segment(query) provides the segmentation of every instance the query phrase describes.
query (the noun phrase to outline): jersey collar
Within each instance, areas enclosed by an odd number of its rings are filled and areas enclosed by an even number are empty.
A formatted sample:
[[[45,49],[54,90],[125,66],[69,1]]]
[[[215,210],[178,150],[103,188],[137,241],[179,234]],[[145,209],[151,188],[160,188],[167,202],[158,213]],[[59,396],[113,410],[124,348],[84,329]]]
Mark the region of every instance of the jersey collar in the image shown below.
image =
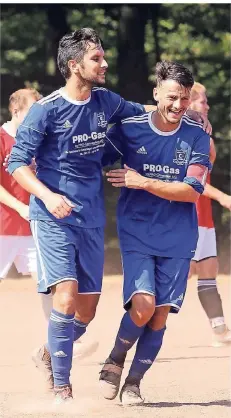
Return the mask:
[[[175,130],[166,132],[167,131],[161,131],[155,127],[155,126],[152,121],[152,116],[153,112],[150,112],[148,115],[148,121],[151,129],[156,133],[162,136],[169,136],[174,134],[180,129],[182,122],[182,118],[181,120],[178,127]]]
[[[90,102],[91,98],[91,94],[86,100],[80,101],[73,100],[66,95],[63,90],[63,88],[60,88],[59,91],[60,95],[67,101],[75,105],[84,105]]]

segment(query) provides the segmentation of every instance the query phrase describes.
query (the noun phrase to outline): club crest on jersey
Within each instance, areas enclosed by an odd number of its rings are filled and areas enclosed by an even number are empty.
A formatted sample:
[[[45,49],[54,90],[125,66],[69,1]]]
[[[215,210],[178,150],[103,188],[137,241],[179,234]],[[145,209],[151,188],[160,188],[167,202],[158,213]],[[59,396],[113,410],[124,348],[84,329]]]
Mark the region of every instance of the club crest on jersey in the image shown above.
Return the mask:
[[[187,143],[183,141],[179,144],[180,137],[177,141],[179,143],[177,144],[179,148],[176,148],[175,151],[175,159],[173,159],[173,162],[178,165],[183,165],[187,164],[188,160],[189,152],[190,152],[190,148]]]
[[[187,149],[186,151],[184,150],[177,150],[176,148],[175,153],[175,159],[173,161],[175,164],[180,165],[185,165],[183,164],[187,163]]]
[[[105,118],[105,113],[103,112],[101,112],[97,114],[97,118],[98,122],[97,121],[98,126],[103,128],[107,126],[107,122]]]

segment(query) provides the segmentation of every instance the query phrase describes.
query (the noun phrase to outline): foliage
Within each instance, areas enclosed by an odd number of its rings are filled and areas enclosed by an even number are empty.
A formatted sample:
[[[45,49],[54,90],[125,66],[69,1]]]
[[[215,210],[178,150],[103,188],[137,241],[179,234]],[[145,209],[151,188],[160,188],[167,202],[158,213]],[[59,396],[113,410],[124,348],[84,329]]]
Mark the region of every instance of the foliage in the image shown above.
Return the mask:
[[[8,97],[13,91],[26,85],[32,85],[40,89],[41,93],[45,95],[58,88],[63,81],[57,69],[56,58],[58,41],[63,34],[81,27],[94,27],[100,34],[103,40],[109,67],[107,79],[108,87],[118,91],[127,98],[147,103],[152,101],[153,68],[159,59],[176,60],[186,65],[192,69],[195,79],[206,86],[211,107],[210,116],[217,148],[218,156],[213,173],[213,184],[230,194],[230,144],[230,39],[230,8],[228,4],[218,4],[162,3],[125,5],[118,4],[37,4],[2,4],[1,9],[1,72],[2,100],[1,115],[2,121],[6,120]],[[215,203],[214,212],[220,233],[218,238],[224,242],[229,230],[229,216]],[[113,233],[108,234],[115,235],[114,220],[114,209],[116,196],[112,193],[107,199]]]

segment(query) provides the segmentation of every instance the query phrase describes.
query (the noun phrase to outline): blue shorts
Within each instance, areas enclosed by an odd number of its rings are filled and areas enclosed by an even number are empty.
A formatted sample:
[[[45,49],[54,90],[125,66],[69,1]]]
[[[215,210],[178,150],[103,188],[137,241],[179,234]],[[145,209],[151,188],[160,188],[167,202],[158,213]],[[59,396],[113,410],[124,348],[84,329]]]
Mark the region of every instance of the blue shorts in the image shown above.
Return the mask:
[[[181,259],[153,256],[136,252],[123,252],[122,256],[124,275],[124,284],[123,289],[124,305],[125,309],[129,309],[131,305],[131,300],[134,295],[138,293],[142,293],[154,295],[156,299],[156,306],[171,306],[170,312],[177,313],[181,308],[186,290],[188,274],[190,265],[190,259]]]
[[[38,286],[38,292],[43,293],[50,293],[51,287],[56,284],[68,280],[78,281],[78,287],[79,293],[86,294],[101,294],[104,259],[104,228],[80,228],[72,225],[60,223],[52,221],[36,220],[32,220],[31,225],[32,233],[35,241],[37,252]]]

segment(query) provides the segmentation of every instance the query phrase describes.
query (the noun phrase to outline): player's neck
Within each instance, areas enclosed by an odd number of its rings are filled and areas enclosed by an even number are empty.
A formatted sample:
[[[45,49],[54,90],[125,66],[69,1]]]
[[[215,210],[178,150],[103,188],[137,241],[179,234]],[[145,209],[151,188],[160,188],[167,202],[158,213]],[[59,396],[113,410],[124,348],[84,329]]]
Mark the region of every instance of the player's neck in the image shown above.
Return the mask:
[[[152,113],[152,122],[155,127],[160,131],[165,132],[170,132],[176,130],[180,123],[180,121],[175,124],[169,123],[159,111],[158,110]]]
[[[81,80],[80,80],[72,78],[66,81],[66,84],[63,90],[68,97],[73,100],[78,101],[82,101],[86,100],[90,97],[91,93],[91,86],[82,83]]]
[[[12,120],[6,122],[3,127],[9,135],[15,138],[18,126],[18,125],[14,120],[14,118],[10,119]]]

